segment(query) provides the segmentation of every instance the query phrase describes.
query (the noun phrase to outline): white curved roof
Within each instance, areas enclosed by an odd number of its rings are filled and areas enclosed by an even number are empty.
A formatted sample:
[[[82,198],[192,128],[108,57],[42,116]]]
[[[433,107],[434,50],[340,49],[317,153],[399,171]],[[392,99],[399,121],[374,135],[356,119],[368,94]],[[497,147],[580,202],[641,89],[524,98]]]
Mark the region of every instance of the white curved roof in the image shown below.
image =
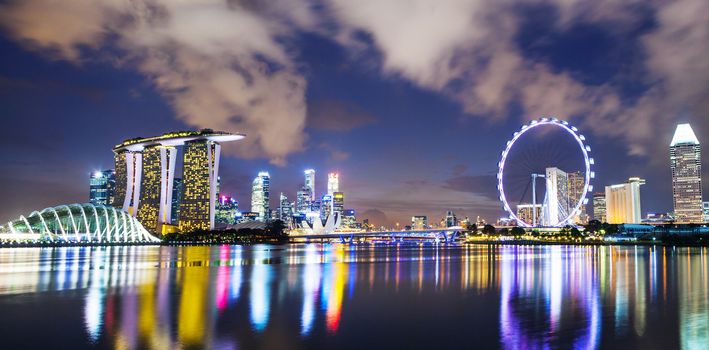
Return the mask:
[[[187,131],[167,133],[159,136],[144,138],[129,139],[118,145],[113,148],[114,152],[123,150],[134,151],[141,151],[146,147],[156,145],[175,146],[179,146],[183,145],[187,142],[197,140],[208,140],[220,143],[243,139],[246,135],[239,133],[230,133],[205,129],[200,131]]]

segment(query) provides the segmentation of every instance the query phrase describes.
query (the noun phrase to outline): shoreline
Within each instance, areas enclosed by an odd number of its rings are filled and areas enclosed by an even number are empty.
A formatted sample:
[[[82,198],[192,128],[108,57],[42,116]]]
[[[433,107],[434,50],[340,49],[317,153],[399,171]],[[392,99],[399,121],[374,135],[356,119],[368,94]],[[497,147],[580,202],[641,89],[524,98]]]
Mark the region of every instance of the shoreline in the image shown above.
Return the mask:
[[[434,243],[430,242],[431,245],[454,246],[477,245],[499,245],[522,246],[535,246],[548,245],[557,246],[561,245],[572,246],[651,246],[674,247],[709,247],[709,244],[695,243],[670,243],[659,241],[621,241],[617,242],[595,241],[586,241],[582,242],[572,241],[548,241],[526,240],[473,240],[469,241],[450,243]],[[296,244],[308,244],[308,242],[275,242],[272,240],[263,240],[265,241],[241,242],[145,242],[123,243],[77,243],[69,244],[65,243],[61,244],[24,243],[10,244],[0,244],[0,249],[23,248],[51,248],[74,247],[120,247],[143,246],[210,246],[235,245],[248,246],[262,244],[277,246]],[[384,246],[402,244],[402,243],[358,243],[355,245],[367,245]],[[404,245],[419,245],[421,242],[403,242]],[[329,242],[312,242],[310,243],[329,244],[343,244],[338,242],[331,243]]]

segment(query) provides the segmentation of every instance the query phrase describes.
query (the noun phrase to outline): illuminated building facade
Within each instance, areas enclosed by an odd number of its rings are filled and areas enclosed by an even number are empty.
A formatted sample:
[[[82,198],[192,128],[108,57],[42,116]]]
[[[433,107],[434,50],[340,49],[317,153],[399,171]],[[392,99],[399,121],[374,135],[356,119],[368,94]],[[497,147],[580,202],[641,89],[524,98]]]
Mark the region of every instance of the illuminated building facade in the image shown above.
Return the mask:
[[[534,222],[536,216],[536,221],[538,221],[542,214],[543,208],[543,204],[535,204],[537,205],[529,204],[521,204],[517,206],[517,210],[516,214],[519,219],[525,223],[530,225]]]
[[[645,180],[635,177],[629,179],[627,183],[609,186],[605,188],[606,212],[607,222],[611,224],[638,224],[642,222],[640,196],[640,186],[645,184]]]
[[[301,214],[305,214],[311,210],[312,198],[312,193],[309,187],[304,186],[301,190],[297,192],[296,205],[296,211]]]
[[[259,213],[259,221],[267,221],[270,217],[270,207],[269,203],[270,197],[270,176],[268,172],[259,172],[252,183],[252,191],[251,212]]]
[[[206,140],[187,142],[184,147],[183,174],[183,195],[180,210],[179,228],[181,232],[188,232],[200,229],[208,230],[214,228],[214,219],[216,200],[217,182],[220,147],[218,143]]]
[[[575,209],[576,204],[580,201],[582,196],[584,192],[585,180],[585,176],[584,172],[578,171],[567,173],[568,205],[567,212],[570,212]],[[585,206],[582,206],[581,211],[582,212],[575,214],[572,223],[581,223],[586,215],[585,211]]]
[[[705,223],[708,223],[709,221],[709,202],[703,202],[703,219]]]
[[[116,198],[113,204],[136,217],[150,232],[159,232],[161,224],[172,224],[177,221],[181,233],[200,229],[213,229],[214,223],[215,206],[217,202],[217,185],[220,149],[220,143],[242,139],[244,135],[213,131],[209,129],[198,131],[174,132],[154,137],[130,139],[114,147],[116,175]],[[184,146],[183,169],[181,189],[174,193],[178,185],[174,178],[176,163],[176,146]],[[180,216],[176,221],[173,217],[174,207],[179,205]]]
[[[339,192],[339,174],[337,173],[329,173],[328,175],[327,190],[328,195],[333,196],[334,192]]]
[[[354,228],[356,225],[356,213],[354,209],[345,209],[343,212],[342,226],[346,227],[347,228]]]
[[[304,181],[305,187],[307,187],[310,191],[310,201],[313,202],[315,201],[315,170],[311,169],[309,169],[304,171],[305,179],[305,183]]]
[[[344,211],[344,193],[342,192],[334,192],[332,198],[332,212],[334,213],[338,213],[338,215],[342,216]]]
[[[546,195],[542,223],[546,226],[558,226],[563,219],[567,217],[569,212],[568,193],[568,178],[567,173],[557,168],[554,167],[546,169]]]
[[[446,216],[445,223],[445,227],[451,227],[456,226],[458,225],[458,221],[456,215],[452,212],[454,211],[447,211]]]
[[[607,210],[605,193],[598,192],[593,194],[593,218],[601,222],[602,223],[607,222],[606,213]]]
[[[319,205],[320,217],[322,220],[326,220],[332,213],[333,205],[332,207],[333,201],[333,197],[330,195],[324,195],[321,200]]]
[[[90,186],[89,203],[96,205],[112,205],[115,198],[116,182],[114,170],[107,170],[103,171],[97,171],[90,175]]]
[[[700,223],[704,221],[703,213],[702,200],[701,163],[701,150],[700,143],[689,124],[678,125],[670,145],[670,160],[672,176],[672,182],[674,213],[676,221],[680,223]]]
[[[175,178],[173,182],[172,199],[171,208],[172,214],[172,225],[178,225],[179,218],[180,214],[180,204],[182,200],[182,195],[183,191],[182,180],[181,178]]]
[[[428,220],[427,216],[412,216],[411,222],[411,226],[413,230],[423,230],[428,228]]]
[[[215,225],[231,225],[235,224],[237,220],[241,215],[239,211],[238,205],[238,201],[232,197],[224,196],[220,196],[218,204],[216,205],[215,214]]]
[[[279,198],[278,219],[286,222],[290,221],[293,214],[293,206],[291,202],[289,202],[287,196],[281,192]]]

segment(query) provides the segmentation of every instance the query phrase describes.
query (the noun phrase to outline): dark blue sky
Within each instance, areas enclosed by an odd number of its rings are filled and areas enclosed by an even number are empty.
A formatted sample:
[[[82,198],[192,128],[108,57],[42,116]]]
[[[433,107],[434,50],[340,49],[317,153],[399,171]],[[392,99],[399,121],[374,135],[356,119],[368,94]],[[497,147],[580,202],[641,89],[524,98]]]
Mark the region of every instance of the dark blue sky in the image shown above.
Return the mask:
[[[565,8],[555,2],[526,2],[514,8],[473,0],[470,7],[442,3],[426,10],[388,8],[375,2],[361,10],[327,1],[303,8],[293,5],[254,6],[216,1],[202,11],[165,4],[155,17],[176,26],[114,19],[134,11],[121,5],[53,8],[42,1],[2,4],[0,47],[1,162],[0,183],[0,221],[52,205],[87,201],[89,173],[97,169],[113,168],[111,147],[127,138],[205,127],[247,133],[249,141],[227,146],[221,170],[223,193],[236,196],[244,210],[250,209],[250,182],[259,170],[268,170],[272,177],[272,206],[276,206],[279,191],[293,199],[305,168],[315,168],[318,190],[325,191],[326,172],[339,171],[347,207],[357,208],[360,218],[369,217],[383,223],[407,222],[412,214],[440,218],[450,208],[460,216],[482,216],[491,221],[502,215],[494,183],[497,162],[507,140],[523,123],[547,114],[569,120],[586,134],[596,160],[596,189],[639,175],[648,181],[642,192],[643,212],[671,210],[670,172],[667,148],[676,122],[691,122],[700,141],[709,140],[707,63],[697,63],[691,54],[677,54],[677,49],[704,53],[702,36],[681,41],[673,37],[678,27],[692,33],[702,20],[688,16],[686,20],[660,5],[620,4],[613,11],[580,4]],[[76,29],[63,23],[88,13],[98,18]],[[687,8],[702,3],[685,1]],[[59,10],[61,16],[45,17]]]

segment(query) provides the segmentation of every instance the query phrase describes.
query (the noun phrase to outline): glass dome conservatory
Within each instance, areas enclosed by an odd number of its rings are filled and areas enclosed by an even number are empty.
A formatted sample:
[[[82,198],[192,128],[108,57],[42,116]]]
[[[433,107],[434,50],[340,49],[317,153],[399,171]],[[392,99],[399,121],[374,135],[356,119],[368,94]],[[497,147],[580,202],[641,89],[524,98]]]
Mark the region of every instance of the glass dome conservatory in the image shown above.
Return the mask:
[[[121,210],[110,206],[96,205],[88,204],[74,204],[57,206],[33,212],[27,216],[22,216],[0,227],[0,240],[32,241],[86,242],[103,242],[107,243],[130,242],[156,242],[160,240],[153,236],[133,217]]]

